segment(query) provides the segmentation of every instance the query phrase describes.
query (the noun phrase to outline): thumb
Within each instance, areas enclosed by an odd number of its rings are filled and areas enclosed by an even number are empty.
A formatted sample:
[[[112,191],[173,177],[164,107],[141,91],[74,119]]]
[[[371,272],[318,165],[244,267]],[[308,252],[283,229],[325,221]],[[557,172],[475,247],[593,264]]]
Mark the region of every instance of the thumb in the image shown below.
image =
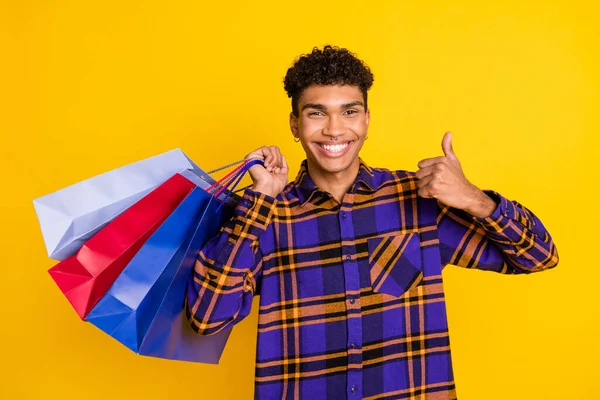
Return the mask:
[[[452,132],[447,131],[445,134],[442,141],[442,148],[445,156],[452,159],[457,159],[452,146]]]

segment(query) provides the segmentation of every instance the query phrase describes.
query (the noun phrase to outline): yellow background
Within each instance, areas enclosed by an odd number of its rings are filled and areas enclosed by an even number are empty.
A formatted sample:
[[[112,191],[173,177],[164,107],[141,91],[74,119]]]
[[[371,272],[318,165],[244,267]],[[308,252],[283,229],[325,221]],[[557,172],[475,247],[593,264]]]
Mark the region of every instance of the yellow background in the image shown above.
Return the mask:
[[[528,206],[540,217],[555,239],[561,260],[557,269],[540,274],[514,277],[450,267],[444,271],[457,388],[460,399],[593,399],[598,397],[600,347],[597,176],[599,141],[599,14],[594,1],[455,1],[398,2],[394,1],[267,2],[143,1],[3,1],[0,6],[0,146],[2,274],[0,280],[1,399],[128,399],[244,399],[253,397],[256,310],[235,329],[219,367],[139,357],[91,325],[81,322],[45,271],[55,263],[48,259],[31,200],[113,168],[179,147],[207,170],[235,160],[263,144],[278,144],[291,163],[291,180],[304,154],[288,129],[289,102],[281,81],[295,56],[327,43],[348,47],[366,61],[374,71],[375,83],[369,97],[373,123],[362,157],[373,166],[415,170],[419,159],[441,155],[441,140],[446,129],[454,131],[454,147],[470,180],[481,188],[491,188]]]

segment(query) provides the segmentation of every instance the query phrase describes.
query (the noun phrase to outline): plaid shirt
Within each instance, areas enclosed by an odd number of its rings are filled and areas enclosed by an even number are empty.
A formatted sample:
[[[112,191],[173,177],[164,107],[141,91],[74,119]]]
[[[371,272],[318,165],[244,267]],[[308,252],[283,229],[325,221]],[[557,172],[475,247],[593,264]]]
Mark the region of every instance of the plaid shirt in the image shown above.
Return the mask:
[[[432,198],[417,196],[417,179],[414,172],[370,168],[362,161],[354,184],[339,203],[329,194],[318,189],[307,173],[307,165],[304,161],[296,179],[275,198],[247,190],[229,222],[199,253],[186,298],[186,312],[192,326],[200,335],[211,335],[231,327],[249,314],[253,296],[260,294],[260,299],[255,378],[255,399],[456,399],[453,375],[441,269],[447,264],[508,274],[526,274],[552,268],[558,264],[557,250],[547,230],[532,212],[515,201],[510,201],[494,191],[485,191],[498,205],[488,218],[478,218],[462,210],[448,207]]]

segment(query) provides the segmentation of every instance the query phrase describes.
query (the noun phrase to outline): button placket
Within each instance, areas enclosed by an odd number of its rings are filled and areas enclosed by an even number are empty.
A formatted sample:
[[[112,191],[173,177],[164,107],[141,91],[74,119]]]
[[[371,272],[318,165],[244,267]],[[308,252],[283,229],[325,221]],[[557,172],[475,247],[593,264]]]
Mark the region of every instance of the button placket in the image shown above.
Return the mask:
[[[354,204],[354,193],[347,193],[342,200],[338,215],[341,242],[345,244],[341,248],[341,261],[344,272],[344,276],[346,296],[346,309],[348,314],[347,321],[347,339],[346,346],[348,353],[348,370],[346,392],[346,396],[358,399],[361,397],[361,391],[359,385],[362,381],[362,365],[363,357],[361,349],[362,343],[362,317],[360,313],[360,295],[361,287],[359,269],[359,261],[356,256],[356,247],[354,243],[356,240],[353,219],[352,205]]]

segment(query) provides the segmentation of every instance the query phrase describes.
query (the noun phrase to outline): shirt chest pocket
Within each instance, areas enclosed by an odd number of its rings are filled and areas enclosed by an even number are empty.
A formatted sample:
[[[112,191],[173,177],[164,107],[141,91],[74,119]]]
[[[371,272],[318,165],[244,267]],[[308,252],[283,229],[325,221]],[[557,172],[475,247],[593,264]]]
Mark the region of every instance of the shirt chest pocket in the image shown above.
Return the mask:
[[[411,232],[391,236],[368,238],[369,265],[370,278],[373,292],[384,293],[398,297],[419,284],[423,279],[422,257],[421,256],[420,241],[418,232]]]

